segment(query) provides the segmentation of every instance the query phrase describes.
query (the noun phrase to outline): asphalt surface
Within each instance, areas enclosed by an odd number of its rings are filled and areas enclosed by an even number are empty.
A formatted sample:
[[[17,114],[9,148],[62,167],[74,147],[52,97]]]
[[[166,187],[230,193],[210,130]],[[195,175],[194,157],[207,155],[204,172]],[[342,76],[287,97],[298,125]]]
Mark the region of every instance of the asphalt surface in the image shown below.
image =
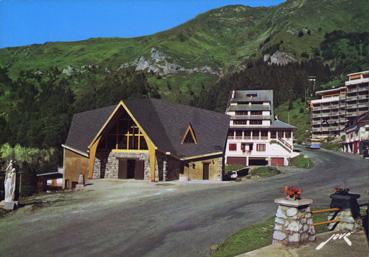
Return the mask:
[[[248,225],[259,222],[274,215],[276,208],[273,199],[281,196],[280,189],[287,184],[304,188],[303,197],[312,198],[314,202],[313,207],[327,207],[330,201],[329,196],[335,186],[350,187],[351,191],[362,195],[361,202],[368,201],[367,192],[369,185],[369,162],[350,156],[320,150],[307,152],[315,161],[314,169],[303,171],[292,171],[271,178],[258,181],[235,183],[213,187],[206,189],[159,195],[119,204],[78,215],[65,215],[57,219],[36,220],[25,225],[19,220],[12,220],[9,225],[5,224],[7,218],[0,222],[0,256],[43,256],[164,256],[209,256],[211,245],[220,243],[230,235]]]

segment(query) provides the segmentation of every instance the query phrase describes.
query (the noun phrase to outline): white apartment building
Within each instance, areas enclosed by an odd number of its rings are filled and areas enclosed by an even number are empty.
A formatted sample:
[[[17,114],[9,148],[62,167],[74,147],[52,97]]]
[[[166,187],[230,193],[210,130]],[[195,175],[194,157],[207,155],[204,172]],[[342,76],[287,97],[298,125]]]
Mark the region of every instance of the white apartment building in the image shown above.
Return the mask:
[[[225,155],[225,162],[229,165],[236,164],[245,166],[262,165],[283,166],[288,165],[289,159],[298,155],[293,152],[293,131],[295,127],[274,118],[273,107],[273,90],[238,90],[232,91],[226,112],[230,117],[230,125]]]
[[[321,98],[310,101],[311,111],[311,118],[312,134],[312,138],[317,139],[329,137],[333,137],[340,136],[344,131],[347,122],[346,113],[346,97],[347,91],[346,87],[341,87],[327,90],[317,91],[315,94]]]
[[[327,90],[317,91],[315,94],[321,98],[313,100],[310,102],[311,112],[312,137],[322,139],[328,137],[333,137],[345,135],[345,128],[349,122],[354,120],[361,115],[369,111],[369,71],[361,71],[363,72],[352,73],[347,75],[347,81],[345,81],[345,86]]]

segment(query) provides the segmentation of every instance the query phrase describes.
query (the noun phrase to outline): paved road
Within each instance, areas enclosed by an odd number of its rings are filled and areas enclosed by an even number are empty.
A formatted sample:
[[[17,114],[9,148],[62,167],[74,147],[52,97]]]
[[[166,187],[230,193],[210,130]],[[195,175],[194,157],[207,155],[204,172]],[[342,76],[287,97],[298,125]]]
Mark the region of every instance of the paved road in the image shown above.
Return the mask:
[[[243,227],[273,216],[276,209],[273,200],[279,193],[280,188],[286,185],[295,185],[304,188],[303,196],[313,198],[315,207],[326,207],[330,201],[328,196],[336,185],[349,187],[364,196],[362,200],[367,200],[366,191],[369,186],[369,162],[340,154],[335,154],[325,151],[307,152],[316,159],[316,165],[312,170],[299,172],[294,171],[261,181],[218,186],[209,189],[167,194],[150,197],[83,214],[77,217],[67,215],[60,219],[50,220],[37,220],[22,227],[15,220],[8,226],[0,223],[0,256],[94,256],[98,257],[105,256],[208,256],[210,245],[220,243],[231,234]]]

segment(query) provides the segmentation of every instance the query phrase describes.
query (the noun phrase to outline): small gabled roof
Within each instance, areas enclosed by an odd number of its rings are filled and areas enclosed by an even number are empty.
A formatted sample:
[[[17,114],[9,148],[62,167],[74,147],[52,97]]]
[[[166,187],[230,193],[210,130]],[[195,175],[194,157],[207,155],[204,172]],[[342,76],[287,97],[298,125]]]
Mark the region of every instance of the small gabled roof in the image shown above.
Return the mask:
[[[215,112],[184,105],[172,103],[157,99],[135,99],[123,101],[125,105],[159,150],[165,152],[170,152],[174,155],[182,158],[213,153],[218,152],[222,152],[224,148],[229,124],[229,119],[227,115]],[[65,145],[83,152],[87,152],[89,145],[108,119],[118,105],[114,105],[74,115]],[[190,123],[196,136],[197,144],[182,144],[181,141],[187,129]]]
[[[275,119],[272,121],[271,128],[280,128],[293,129],[297,128],[295,126],[291,125],[280,120]]]

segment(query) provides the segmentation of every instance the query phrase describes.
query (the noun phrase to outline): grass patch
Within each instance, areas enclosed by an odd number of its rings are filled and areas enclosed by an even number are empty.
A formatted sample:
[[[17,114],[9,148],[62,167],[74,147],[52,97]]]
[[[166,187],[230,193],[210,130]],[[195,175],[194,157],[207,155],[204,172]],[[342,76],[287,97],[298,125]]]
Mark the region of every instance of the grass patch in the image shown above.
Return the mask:
[[[341,145],[339,143],[335,142],[321,142],[321,148],[328,149],[326,150],[339,151],[341,147]]]
[[[259,248],[267,246],[271,244],[272,240],[272,236],[274,225],[274,217],[271,217],[263,222],[253,225],[244,228],[232,235],[221,244],[215,251],[212,255],[212,257],[229,257],[238,255],[247,252],[255,250]],[[318,222],[327,220],[328,213],[321,213],[313,216],[314,222]],[[316,227],[316,234],[321,233],[329,231],[328,230],[326,225]]]
[[[226,165],[224,169],[226,174],[230,172],[239,170],[245,168],[244,166],[240,165]]]
[[[272,167],[266,166],[268,167],[259,167],[255,168],[250,171],[251,176],[268,177],[274,176],[280,174],[281,172],[277,168],[273,167]]]
[[[312,160],[308,157],[302,154],[301,154],[296,157],[291,159],[289,164],[291,165],[289,166],[294,166],[294,167],[307,169],[312,168],[314,164]]]
[[[235,256],[239,254],[257,249],[271,244],[274,225],[274,216],[261,223],[250,226],[242,229],[236,233],[232,235],[221,244],[212,256],[215,257],[222,257]]]

